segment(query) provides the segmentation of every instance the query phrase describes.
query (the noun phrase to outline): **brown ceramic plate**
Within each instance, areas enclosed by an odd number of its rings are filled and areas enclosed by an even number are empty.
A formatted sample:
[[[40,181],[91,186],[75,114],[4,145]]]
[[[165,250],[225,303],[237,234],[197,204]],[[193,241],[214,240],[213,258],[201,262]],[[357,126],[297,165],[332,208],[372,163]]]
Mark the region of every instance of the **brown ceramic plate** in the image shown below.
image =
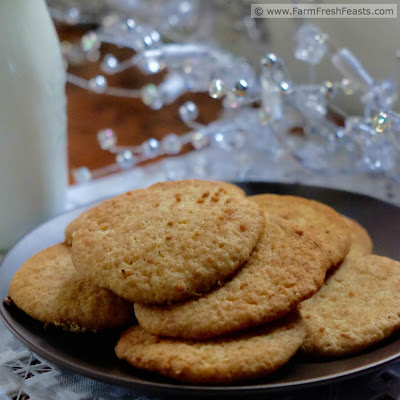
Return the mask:
[[[71,334],[55,329],[43,330],[42,325],[37,323],[18,310],[1,304],[0,312],[6,324],[14,335],[39,355],[58,365],[95,379],[133,388],[140,391],[179,395],[192,397],[202,395],[206,396],[227,394],[233,396],[267,395],[274,392],[301,389],[314,385],[327,383],[337,379],[349,378],[384,365],[400,356],[400,336],[396,335],[370,350],[349,358],[333,360],[310,361],[297,356],[289,364],[267,379],[254,381],[243,384],[225,386],[187,385],[178,383],[155,374],[135,369],[118,360],[114,355],[113,350],[119,333],[110,333],[97,336]],[[298,185],[267,183],[241,183],[248,194],[273,193],[297,195],[321,201],[333,207],[338,211],[360,222],[368,231],[374,240],[374,253],[400,260],[400,208],[366,196],[342,191]],[[0,268],[0,295],[3,299],[7,294],[9,284],[15,272],[23,262],[39,250],[63,240],[64,229],[68,223],[84,210],[80,209],[57,217],[43,224],[21,239],[5,257]]]

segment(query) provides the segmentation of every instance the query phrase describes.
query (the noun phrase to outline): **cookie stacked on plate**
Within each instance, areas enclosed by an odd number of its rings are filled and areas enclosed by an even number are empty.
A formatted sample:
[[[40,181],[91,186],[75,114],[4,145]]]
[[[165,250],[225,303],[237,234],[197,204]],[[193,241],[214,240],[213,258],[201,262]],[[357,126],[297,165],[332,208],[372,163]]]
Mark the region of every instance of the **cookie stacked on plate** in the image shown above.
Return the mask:
[[[161,183],[121,195],[97,205],[70,223],[66,230],[66,242],[45,250],[28,260],[15,276],[10,286],[10,296],[16,305],[36,319],[75,331],[95,331],[132,324],[133,306],[139,324],[133,326],[123,333],[116,347],[117,356],[139,368],[151,370],[182,381],[201,383],[224,383],[265,376],[287,362],[300,349],[309,354],[340,354],[357,350],[385,337],[398,328],[400,310],[392,295],[399,275],[397,262],[376,256],[364,256],[372,251],[370,236],[355,222],[347,219],[321,203],[292,196],[262,195],[247,198],[241,189],[228,183],[190,180]],[[362,296],[363,291],[370,290],[377,273],[381,275],[380,284],[382,291],[373,311],[364,311],[367,315],[354,331],[349,328],[359,309],[368,306],[372,296]],[[324,284],[327,270],[330,276]]]

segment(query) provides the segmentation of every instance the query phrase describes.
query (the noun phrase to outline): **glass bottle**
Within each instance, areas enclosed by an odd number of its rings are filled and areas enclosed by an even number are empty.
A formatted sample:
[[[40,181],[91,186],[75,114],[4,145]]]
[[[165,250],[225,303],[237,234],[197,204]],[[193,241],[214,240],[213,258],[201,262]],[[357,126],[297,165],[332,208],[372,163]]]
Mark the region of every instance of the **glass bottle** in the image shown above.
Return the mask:
[[[0,249],[7,249],[23,234],[39,223],[59,213],[64,209],[67,183],[65,69],[60,50],[58,38],[44,0],[0,0]]]

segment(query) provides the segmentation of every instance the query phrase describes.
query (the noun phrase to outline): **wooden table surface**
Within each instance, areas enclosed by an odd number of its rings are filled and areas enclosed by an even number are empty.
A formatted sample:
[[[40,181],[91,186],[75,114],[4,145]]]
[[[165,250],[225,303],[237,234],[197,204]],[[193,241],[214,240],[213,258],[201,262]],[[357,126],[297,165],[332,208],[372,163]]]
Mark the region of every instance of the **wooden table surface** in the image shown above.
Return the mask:
[[[215,119],[221,107],[220,101],[214,100],[204,93],[196,94],[187,94],[179,98],[176,102],[157,111],[151,109],[137,99],[128,99],[92,93],[71,84],[67,84],[68,116],[68,148],[69,170],[85,166],[92,170],[115,162],[115,156],[101,149],[97,142],[97,131],[106,128],[113,128],[118,138],[118,143],[122,145],[137,145],[152,137],[160,139],[170,133],[174,133],[180,135],[186,133],[189,129],[180,119],[178,112],[179,106],[189,100],[195,101],[199,109],[199,122],[207,123]],[[163,74],[145,76],[139,70],[132,68],[115,76],[106,76],[110,85],[131,88],[140,88],[149,83],[157,84],[163,80]],[[75,74],[88,79],[103,73],[99,67],[99,63],[86,62],[83,66],[70,66],[68,71]],[[66,40],[73,42],[81,39],[82,31],[76,28],[57,27],[61,41]],[[107,45],[101,47],[102,56],[111,52],[121,59],[129,57],[134,53]],[[183,151],[191,150],[188,145]],[[70,173],[70,180],[72,183],[72,177]]]

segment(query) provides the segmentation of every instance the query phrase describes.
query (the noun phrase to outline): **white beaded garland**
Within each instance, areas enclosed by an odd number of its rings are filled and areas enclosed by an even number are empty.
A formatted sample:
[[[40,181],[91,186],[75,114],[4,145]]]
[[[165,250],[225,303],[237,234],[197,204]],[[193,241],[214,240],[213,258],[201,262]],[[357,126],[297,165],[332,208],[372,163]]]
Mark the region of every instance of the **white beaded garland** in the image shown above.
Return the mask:
[[[181,118],[184,122],[189,122],[193,121],[198,118],[198,111],[197,107],[193,102],[189,101],[185,103],[179,108],[179,114]]]
[[[143,143],[141,147],[142,147],[142,154],[147,158],[153,158],[158,155],[160,146],[158,140],[154,138],[151,138]]]
[[[148,84],[142,88],[140,93],[143,103],[155,110],[160,110],[163,106],[163,100],[159,90],[157,86],[153,84]]]
[[[193,147],[197,150],[199,150],[207,146],[209,146],[208,145],[210,141],[208,136],[202,132],[193,132],[191,135],[191,143]]]
[[[117,141],[116,135],[112,129],[103,129],[105,130],[100,130],[97,134],[97,139],[100,146],[103,150],[107,150],[116,145]]]
[[[82,168],[74,169],[72,172],[75,182],[78,184],[86,183],[92,179],[92,175],[90,171],[87,167],[80,167]]]
[[[161,145],[162,150],[167,154],[172,155],[179,154],[182,149],[182,145],[178,135],[172,133],[170,134],[169,134],[162,140]]]
[[[89,89],[97,93],[104,93],[107,87],[107,81],[105,77],[101,75],[98,76],[89,80],[88,85]]]
[[[135,158],[133,154],[130,150],[123,150],[116,155],[116,162],[119,167],[123,169],[128,169],[132,167],[135,163]]]

